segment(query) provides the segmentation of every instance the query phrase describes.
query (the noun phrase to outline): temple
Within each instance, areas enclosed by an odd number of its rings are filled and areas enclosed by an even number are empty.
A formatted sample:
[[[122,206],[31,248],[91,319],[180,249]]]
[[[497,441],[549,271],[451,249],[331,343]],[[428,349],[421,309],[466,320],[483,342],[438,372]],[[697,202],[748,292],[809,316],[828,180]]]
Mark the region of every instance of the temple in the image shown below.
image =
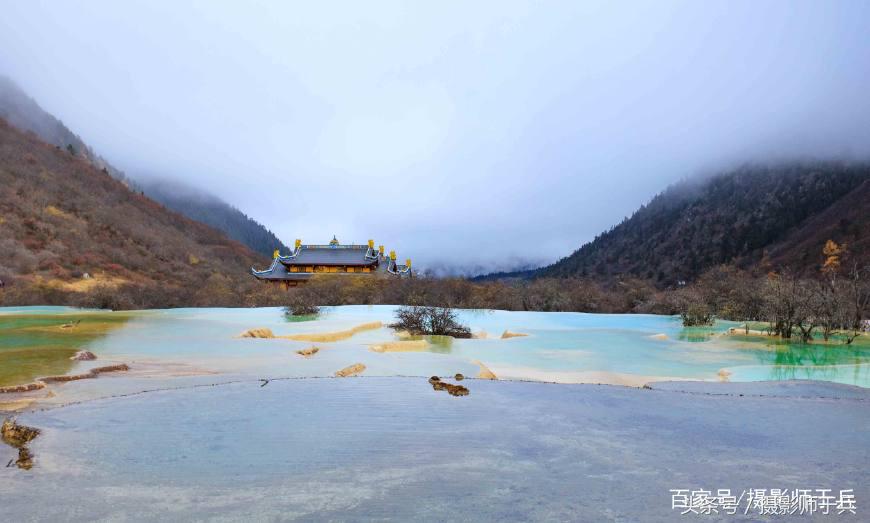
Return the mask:
[[[261,271],[251,269],[253,276],[259,280],[283,283],[287,287],[299,285],[317,274],[331,273],[338,274],[363,274],[401,276],[411,276],[411,260],[407,259],[405,265],[397,264],[395,251],[390,251],[389,256],[385,255],[384,245],[374,248],[374,240],[369,240],[367,245],[342,245],[334,236],[328,245],[303,245],[301,240],[297,239],[293,252],[285,256],[280,255],[279,251],[275,250],[273,260],[269,268]]]

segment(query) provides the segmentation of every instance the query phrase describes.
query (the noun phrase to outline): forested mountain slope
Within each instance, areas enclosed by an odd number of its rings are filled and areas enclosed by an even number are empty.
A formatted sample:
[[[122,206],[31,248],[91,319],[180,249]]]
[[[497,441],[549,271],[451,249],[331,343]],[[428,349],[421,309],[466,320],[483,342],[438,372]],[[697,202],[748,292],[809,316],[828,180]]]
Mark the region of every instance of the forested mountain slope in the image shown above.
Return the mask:
[[[854,257],[867,256],[870,233],[870,165],[857,163],[819,162],[772,166],[749,166],[701,180],[689,180],[672,186],[643,206],[629,218],[556,263],[533,272],[527,276],[585,277],[600,279],[628,276],[643,278],[664,286],[691,280],[713,266],[726,263],[747,267],[760,265],[788,266],[797,271],[814,271],[821,261],[821,249],[828,238],[848,245]]]
[[[234,207],[214,196],[200,190],[176,184],[154,182],[150,180],[132,180],[97,154],[78,136],[69,129],[59,120],[44,110],[30,97],[8,78],[0,76],[0,116],[13,126],[34,133],[42,139],[68,153],[86,160],[99,169],[104,169],[109,174],[171,209],[188,217],[202,222],[226,233],[229,237],[238,241],[264,256],[270,256],[275,247],[287,252],[287,247],[269,230]]]
[[[169,208],[224,232],[231,238],[244,244],[256,252],[265,256],[271,257],[274,249],[279,249],[286,254],[290,249],[276,237],[274,233],[236,208],[215,196],[169,181],[160,181],[144,180],[137,183],[145,194]]]
[[[247,284],[250,277],[246,270],[253,265],[263,266],[267,260],[238,242],[227,239],[223,233],[167,209],[162,205],[134,191],[84,159],[45,143],[32,134],[23,132],[0,119],[0,279],[4,280],[7,297],[17,288],[49,287],[59,292],[87,290],[92,285],[102,283],[110,286],[131,285],[148,292],[177,292],[189,297],[218,276],[226,286]]]

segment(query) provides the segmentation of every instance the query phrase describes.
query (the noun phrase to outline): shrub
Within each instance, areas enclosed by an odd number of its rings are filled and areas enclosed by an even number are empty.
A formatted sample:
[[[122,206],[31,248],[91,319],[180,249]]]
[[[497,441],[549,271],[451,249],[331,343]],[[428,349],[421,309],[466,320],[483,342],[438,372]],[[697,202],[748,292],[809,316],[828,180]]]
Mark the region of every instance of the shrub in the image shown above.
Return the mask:
[[[699,326],[708,326],[713,324],[715,318],[713,314],[705,304],[694,303],[688,305],[681,313],[682,322],[684,327]]]
[[[396,330],[405,330],[415,335],[443,335],[458,338],[471,338],[470,329],[457,321],[455,310],[447,307],[417,306],[406,306],[401,308],[396,312],[397,322],[389,326]]]
[[[76,305],[80,307],[107,310],[129,310],[137,308],[135,302],[135,296],[138,290],[131,286],[127,285],[118,287],[107,285],[97,285],[86,292],[81,293]]]
[[[312,289],[305,287],[295,289],[289,293],[289,301],[284,310],[285,314],[289,316],[303,316],[319,314],[320,310],[318,295]]]

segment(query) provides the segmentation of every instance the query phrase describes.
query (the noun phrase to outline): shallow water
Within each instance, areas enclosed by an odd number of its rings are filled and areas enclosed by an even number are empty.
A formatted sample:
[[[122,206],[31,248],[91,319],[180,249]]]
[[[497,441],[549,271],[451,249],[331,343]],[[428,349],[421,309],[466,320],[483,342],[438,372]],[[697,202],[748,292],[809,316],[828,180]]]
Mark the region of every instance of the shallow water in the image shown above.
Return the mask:
[[[870,421],[866,393],[855,400],[811,399],[749,396],[693,394],[605,386],[469,381],[470,396],[458,398],[434,391],[423,378],[281,379],[263,387],[254,382],[168,391],[97,401],[22,415],[21,421],[44,431],[31,445],[35,457],[34,469],[0,468],[0,507],[8,521],[127,520],[181,521],[214,519],[224,521],[346,520],[449,521],[670,521],[680,518],[670,508],[670,488],[733,488],[812,488],[853,489],[859,504],[869,496],[865,429]],[[0,445],[0,460],[14,458],[14,449]]]
[[[70,359],[76,351],[86,347],[112,330],[119,328],[131,317],[125,313],[105,313],[53,307],[49,308],[0,308],[0,386],[26,383],[39,376],[58,375],[68,373],[75,365]]]
[[[488,332],[488,339],[433,339],[428,351],[418,352],[374,353],[367,346],[397,339],[388,327],[361,332],[346,340],[329,343],[298,342],[285,339],[240,339],[238,335],[249,328],[266,327],[278,335],[334,332],[372,321],[393,322],[394,306],[346,306],[329,308],[312,321],[288,321],[279,308],[233,309],[178,309],[121,313],[80,311],[62,308],[30,308],[0,309],[0,358],[5,358],[0,378],[35,376],[45,367],[21,365],[24,358],[47,351],[63,356],[54,363],[73,373],[94,363],[69,363],[70,351],[87,348],[102,360],[134,363],[133,371],[122,380],[105,377],[75,386],[90,395],[95,387],[110,393],[125,393],[146,385],[151,388],[166,386],[175,378],[206,382],[232,379],[330,376],[339,369],[358,362],[367,366],[366,376],[476,375],[479,368],[474,361],[484,362],[499,378],[574,382],[593,381],[621,383],[620,376],[645,380],[676,379],[719,380],[719,371],[726,368],[732,381],[818,379],[870,387],[870,347],[863,338],[852,345],[804,345],[778,342],[768,338],[728,335],[725,331],[740,324],[723,321],[708,329],[684,329],[676,317],[649,315],[619,315],[491,311],[460,311],[460,319],[475,333]],[[314,357],[302,358],[294,352],[314,345],[322,348]],[[82,326],[62,331],[57,326],[73,318],[83,318]],[[524,337],[498,339],[505,330],[529,335]]]
[[[286,321],[280,309],[187,309],[122,313],[50,309],[0,310],[0,350],[21,376],[36,373],[9,355],[49,350],[71,373],[114,362],[130,363],[130,371],[50,386],[27,396],[39,400],[19,415],[19,421],[43,431],[32,443],[34,469],[0,468],[0,507],[9,520],[385,520],[578,520],[671,521],[669,488],[854,488],[859,500],[867,498],[866,429],[870,420],[868,390],[821,383],[789,382],[785,395],[768,384],[689,383],[695,392],[679,389],[685,382],[663,383],[663,390],[467,380],[470,396],[458,398],[433,390],[425,379],[394,376],[476,375],[480,359],[501,378],[565,381],[617,381],[623,376],[717,380],[719,369],[729,368],[735,381],[812,378],[869,386],[867,346],[805,346],[724,333],[735,324],[723,322],[710,329],[683,329],[677,317],[462,311],[459,316],[476,333],[487,331],[492,338],[459,340],[439,338],[424,352],[375,353],[367,346],[397,339],[388,327],[365,331],[337,343],[313,343],[280,339],[242,339],[237,336],[249,328],[269,328],[277,335],[335,332],[373,321],[392,322],[393,307],[333,307],[313,321]],[[362,378],[322,378],[357,361],[367,366]],[[87,349],[99,356],[96,362],[69,362],[67,352]],[[0,444],[0,461],[15,460],[16,449]],[[321,350],[309,359],[294,352],[314,345]],[[529,336],[498,340],[505,329]],[[75,328],[59,329],[72,318],[83,319]]]

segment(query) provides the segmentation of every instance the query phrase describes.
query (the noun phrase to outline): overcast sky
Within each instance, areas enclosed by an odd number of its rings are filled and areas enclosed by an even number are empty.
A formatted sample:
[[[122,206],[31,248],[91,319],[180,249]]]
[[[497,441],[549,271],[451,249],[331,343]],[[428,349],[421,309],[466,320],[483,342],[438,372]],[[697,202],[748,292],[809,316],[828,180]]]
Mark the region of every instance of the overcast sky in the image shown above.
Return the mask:
[[[498,267],[516,260],[554,261],[619,221],[671,182],[730,163],[796,155],[866,157],[870,147],[870,1],[590,2],[298,2],[60,1],[6,0],[0,10],[0,69],[106,158],[132,176],[154,175],[182,180],[215,193],[272,229],[289,245],[298,236],[307,242],[375,240],[422,265],[447,262]]]

